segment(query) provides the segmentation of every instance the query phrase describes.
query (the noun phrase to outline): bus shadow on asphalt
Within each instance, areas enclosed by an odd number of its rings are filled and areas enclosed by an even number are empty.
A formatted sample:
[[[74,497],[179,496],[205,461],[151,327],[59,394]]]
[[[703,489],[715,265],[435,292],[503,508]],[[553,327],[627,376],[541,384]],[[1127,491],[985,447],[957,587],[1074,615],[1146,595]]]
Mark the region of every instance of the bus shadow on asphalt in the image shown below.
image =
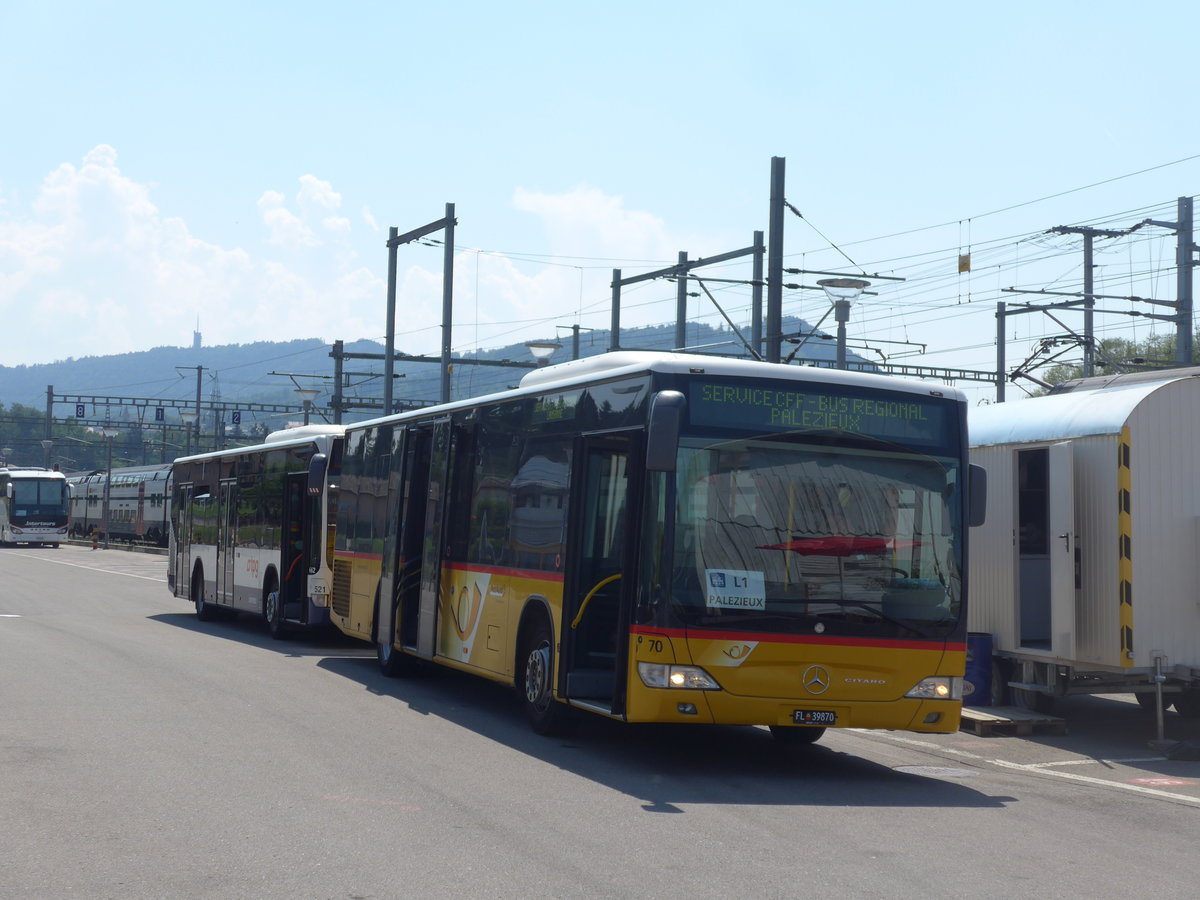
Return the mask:
[[[512,688],[449,668],[427,666],[408,678],[388,679],[381,674],[372,658],[329,657],[317,665],[360,685],[378,696],[395,698],[409,711],[440,718],[526,755],[642,800],[647,812],[682,812],[680,804],[719,804],[797,806],[953,808],[1003,808],[1015,798],[990,796],[969,786],[975,770],[965,769],[929,774],[905,772],[821,745],[787,748],[779,745],[766,729],[734,726],[632,725],[579,712],[568,735],[547,738],[531,732]],[[837,732],[826,732],[823,742]]]
[[[273,639],[267,631],[266,624],[261,618],[248,614],[225,613],[213,621],[201,622],[191,612],[157,614],[147,617],[154,621],[218,639],[233,641],[294,657],[346,656],[356,658],[361,657],[374,662],[375,657],[372,649],[360,641],[346,636],[332,627],[310,628],[297,627],[290,630],[284,639]]]

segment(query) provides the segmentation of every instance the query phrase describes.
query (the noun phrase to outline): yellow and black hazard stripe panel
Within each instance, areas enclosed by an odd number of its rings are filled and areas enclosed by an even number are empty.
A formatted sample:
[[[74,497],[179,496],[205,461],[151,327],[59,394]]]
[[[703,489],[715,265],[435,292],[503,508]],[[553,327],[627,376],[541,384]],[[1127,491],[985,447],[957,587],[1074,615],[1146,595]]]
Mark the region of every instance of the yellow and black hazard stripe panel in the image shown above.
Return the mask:
[[[1130,431],[1128,427],[1122,429],[1118,446],[1118,487],[1119,593],[1120,667],[1132,667],[1134,663],[1133,623],[1132,558],[1131,473]]]

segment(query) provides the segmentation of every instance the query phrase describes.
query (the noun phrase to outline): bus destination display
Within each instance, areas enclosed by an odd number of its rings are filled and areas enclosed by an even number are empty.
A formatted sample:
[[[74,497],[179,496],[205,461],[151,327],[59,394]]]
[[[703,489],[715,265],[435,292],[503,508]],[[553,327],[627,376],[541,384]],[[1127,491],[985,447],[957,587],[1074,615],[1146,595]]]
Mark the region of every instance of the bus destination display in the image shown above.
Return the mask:
[[[731,427],[769,431],[816,429],[841,430],[887,438],[922,442],[944,438],[946,403],[910,394],[840,391],[827,385],[805,390],[794,384],[778,385],[755,385],[709,382],[691,384],[689,395],[690,418],[693,425]]]

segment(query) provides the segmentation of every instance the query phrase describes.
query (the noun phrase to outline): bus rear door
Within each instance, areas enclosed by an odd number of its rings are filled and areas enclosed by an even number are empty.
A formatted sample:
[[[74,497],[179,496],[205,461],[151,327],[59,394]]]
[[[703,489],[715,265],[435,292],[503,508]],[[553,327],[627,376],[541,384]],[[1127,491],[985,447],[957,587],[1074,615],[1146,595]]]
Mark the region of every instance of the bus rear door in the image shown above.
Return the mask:
[[[217,551],[217,573],[216,598],[218,604],[231,606],[235,605],[235,579],[236,513],[237,494],[236,481],[231,479],[220,481],[219,492]]]

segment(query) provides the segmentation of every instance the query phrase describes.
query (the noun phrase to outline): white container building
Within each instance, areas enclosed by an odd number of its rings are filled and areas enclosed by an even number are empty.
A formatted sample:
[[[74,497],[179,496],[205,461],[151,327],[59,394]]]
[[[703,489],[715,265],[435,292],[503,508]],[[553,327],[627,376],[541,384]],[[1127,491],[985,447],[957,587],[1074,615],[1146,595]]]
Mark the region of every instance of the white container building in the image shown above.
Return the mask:
[[[1200,369],[1182,369],[1164,373],[1080,380],[1047,396],[972,409],[969,418],[971,461],[988,470],[989,497],[987,522],[972,531],[969,625],[971,632],[991,634],[1000,684],[1012,684],[1014,702],[1046,711],[1055,695],[1133,691],[1145,705],[1152,708],[1156,673],[1165,676],[1164,697],[1183,715],[1200,715],[1200,465]]]

